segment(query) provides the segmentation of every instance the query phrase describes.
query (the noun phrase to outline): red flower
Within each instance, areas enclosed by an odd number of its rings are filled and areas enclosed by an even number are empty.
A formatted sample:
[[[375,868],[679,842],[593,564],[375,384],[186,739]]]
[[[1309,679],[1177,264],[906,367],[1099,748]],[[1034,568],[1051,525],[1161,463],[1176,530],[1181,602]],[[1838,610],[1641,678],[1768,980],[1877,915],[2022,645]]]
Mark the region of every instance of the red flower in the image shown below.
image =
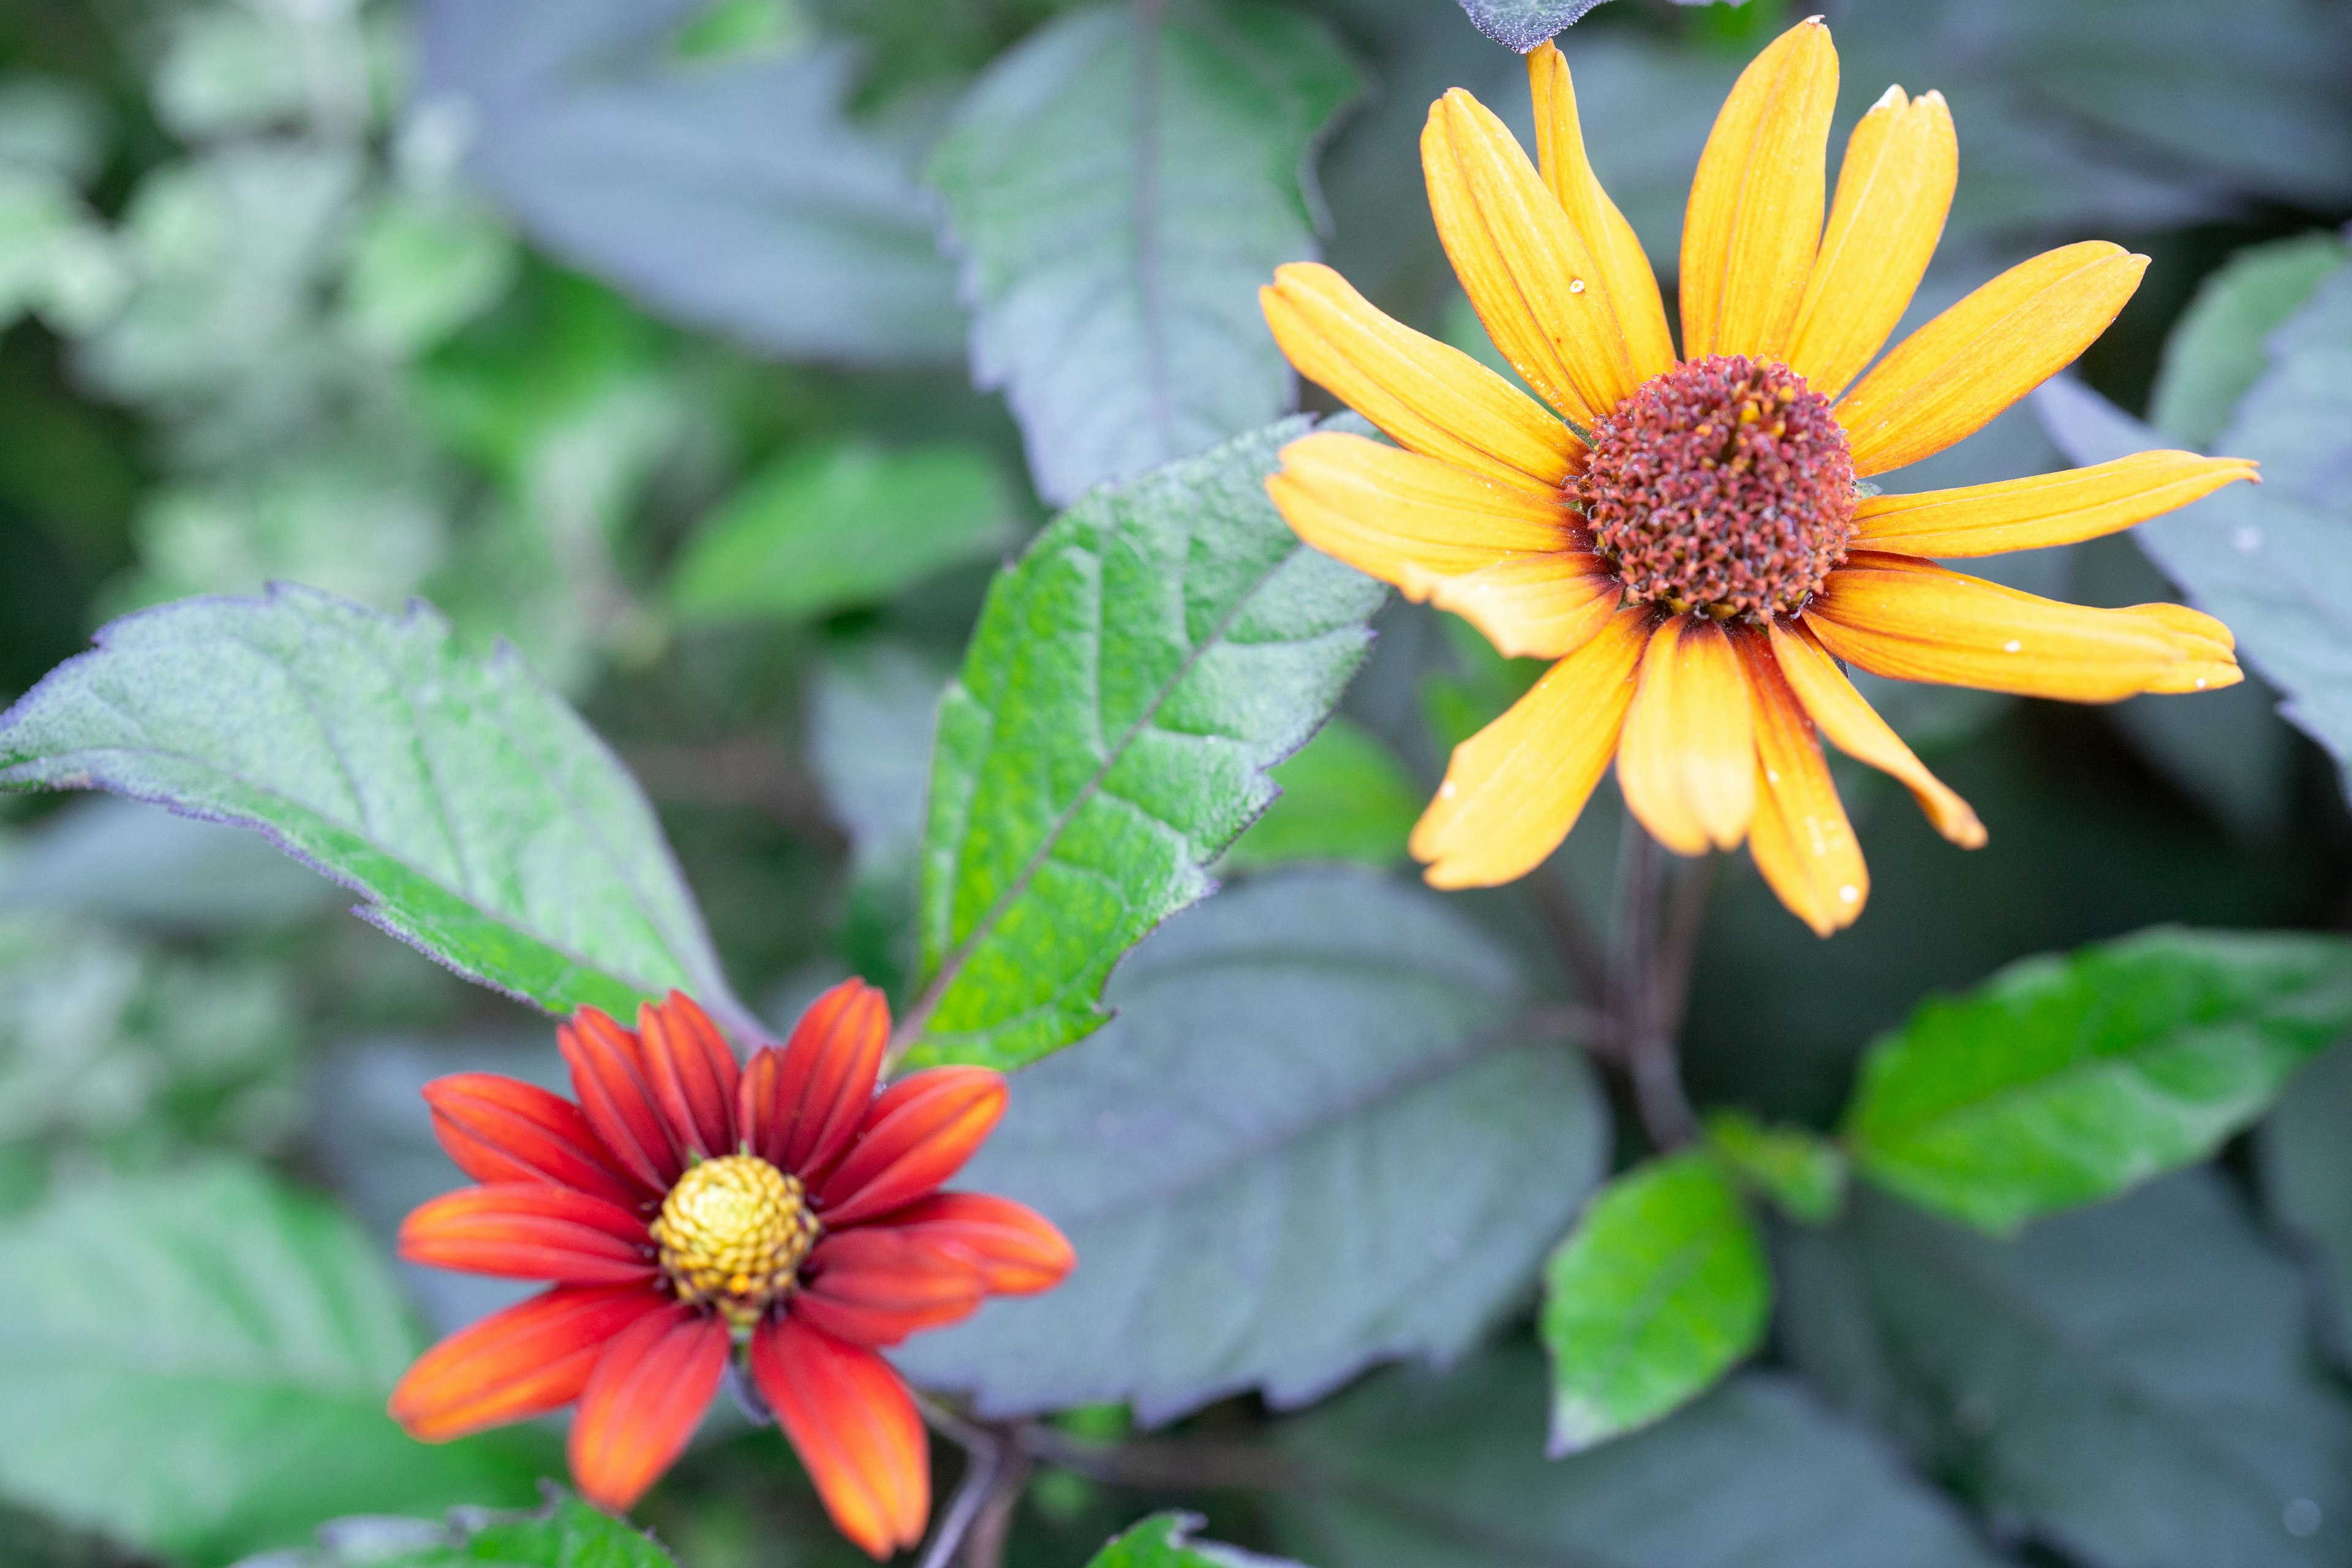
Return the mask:
[[[425,1087],[436,1132],[455,1162],[479,1183],[425,1204],[403,1226],[399,1250],[408,1260],[466,1271],[550,1281],[553,1288],[454,1334],[419,1358],[390,1398],[390,1412],[415,1437],[436,1442],[579,1403],[568,1452],[578,1489],[602,1507],[626,1510],[678,1457],[738,1352],[844,1533],[878,1559],[920,1540],[929,1510],[928,1448],[912,1396],[877,1349],[969,1315],[986,1295],[1039,1292],[1067,1275],[1074,1253],[1054,1226],[1020,1204],[983,1194],[938,1192],[994,1128],[1007,1098],[1001,1074],[959,1066],[916,1072],[875,1095],[890,1022],[882,994],[852,979],[813,1004],[783,1047],[762,1047],[743,1068],[704,1011],[681,994],[641,1009],[635,1033],[591,1007],[558,1030],[579,1103],[494,1074],[455,1074]]]

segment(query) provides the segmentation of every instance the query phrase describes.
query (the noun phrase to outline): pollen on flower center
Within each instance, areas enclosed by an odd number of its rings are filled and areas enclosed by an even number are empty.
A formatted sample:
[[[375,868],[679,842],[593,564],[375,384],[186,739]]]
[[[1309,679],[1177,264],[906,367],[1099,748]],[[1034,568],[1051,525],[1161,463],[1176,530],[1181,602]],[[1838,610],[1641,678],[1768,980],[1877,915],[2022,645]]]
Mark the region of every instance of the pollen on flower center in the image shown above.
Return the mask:
[[[792,1289],[796,1269],[816,1240],[821,1228],[806,1200],[802,1182],[756,1156],[738,1154],[704,1161],[688,1170],[670,1191],[649,1231],[659,1247],[659,1259],[680,1300],[712,1306],[738,1325],[752,1322],[772,1301]]]
[[[1847,440],[1824,397],[1788,367],[1739,355],[1714,355],[1680,364],[1645,383],[1596,424],[1586,469],[1566,482],[1570,497],[1586,513],[1601,553],[1615,561],[1629,595],[1681,611],[1698,608],[1721,618],[1796,612],[1844,558],[1854,511],[1853,468]]]

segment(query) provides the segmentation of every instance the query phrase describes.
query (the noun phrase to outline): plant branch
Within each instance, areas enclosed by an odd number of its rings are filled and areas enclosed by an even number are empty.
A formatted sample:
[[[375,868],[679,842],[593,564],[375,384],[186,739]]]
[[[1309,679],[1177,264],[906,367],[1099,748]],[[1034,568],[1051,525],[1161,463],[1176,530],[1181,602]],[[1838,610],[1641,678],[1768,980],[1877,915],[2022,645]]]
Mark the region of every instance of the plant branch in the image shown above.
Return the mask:
[[[922,1406],[925,1415],[966,1449],[967,1468],[923,1554],[918,1568],[947,1568],[955,1562],[982,1513],[1001,1489],[1013,1456],[1012,1444],[983,1428],[956,1419],[952,1427],[945,1426],[936,1418],[940,1413],[926,1400]],[[1019,1466],[1025,1481],[1026,1460]]]
[[[1620,881],[1621,909],[1607,1011],[1614,1023],[1619,1057],[1628,1077],[1637,1111],[1651,1140],[1662,1152],[1681,1147],[1696,1138],[1698,1123],[1682,1086],[1676,1040],[1689,964],[1706,900],[1703,884],[1696,899],[1685,899],[1685,888],[1698,874],[1678,878],[1672,910],[1664,909],[1664,852],[1642,826],[1629,816],[1627,850]]]
[[[1547,868],[1539,868],[1527,882],[1538,912],[1586,1001],[1599,1005],[1609,989],[1609,967],[1606,951],[1595,934],[1573,890]]]

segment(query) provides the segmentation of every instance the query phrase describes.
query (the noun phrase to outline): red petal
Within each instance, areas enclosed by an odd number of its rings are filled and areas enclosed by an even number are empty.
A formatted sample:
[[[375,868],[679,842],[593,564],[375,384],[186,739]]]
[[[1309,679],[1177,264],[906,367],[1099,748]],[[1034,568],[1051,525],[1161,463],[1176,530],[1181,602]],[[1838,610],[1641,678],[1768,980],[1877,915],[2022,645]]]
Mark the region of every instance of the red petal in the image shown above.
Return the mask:
[[[930,1194],[962,1166],[1000,1120],[1008,1096],[1003,1075],[979,1067],[940,1067],[914,1074],[894,1085],[870,1107],[855,1145],[820,1190],[817,1207],[828,1227],[858,1223]]]
[[[986,1294],[986,1279],[977,1262],[956,1249],[928,1245],[890,1227],[870,1226],[831,1235],[819,1243],[808,1260],[802,1287],[790,1298],[790,1310],[824,1332],[851,1343],[879,1347],[897,1344],[913,1333],[961,1320],[975,1310]]]
[[[648,1313],[608,1343],[586,1383],[567,1446],[576,1487],[589,1500],[615,1512],[625,1512],[678,1457],[691,1437],[724,1375],[731,1338],[724,1321],[681,1302]]]
[[[465,1188],[428,1201],[407,1216],[399,1234],[399,1255],[416,1263],[482,1274],[584,1285],[644,1280],[655,1274],[654,1250],[644,1221],[637,1214],[600,1198],[543,1183],[510,1183]]]
[[[558,1027],[559,1045],[570,1067],[578,1101],[593,1128],[620,1165],[656,1192],[666,1192],[684,1169],[684,1162],[672,1142],[643,1074],[642,1047],[636,1037],[595,1007],[582,1007],[571,1022]]]
[[[438,1137],[457,1164],[478,1181],[488,1183],[537,1180],[564,1185],[632,1207],[656,1194],[615,1170],[584,1114],[575,1105],[533,1085],[489,1073],[462,1073],[436,1079],[423,1089]]]
[[[802,1460],[836,1526],[844,1534],[878,1561],[921,1540],[929,1507],[929,1453],[921,1419],[898,1375],[873,1351],[840,1342],[793,1317],[764,1320],[751,1339],[751,1363],[753,1379]]]
[[[664,1296],[643,1284],[554,1289],[488,1317],[435,1344],[411,1366],[391,1395],[387,1410],[413,1436],[425,1441],[445,1441],[488,1427],[541,1415],[578,1398],[605,1342],[644,1315],[665,1305]]]
[[[807,1181],[820,1177],[849,1144],[872,1100],[890,1029],[887,1003],[881,992],[854,977],[824,993],[802,1015],[783,1049],[767,1047],[755,1055],[741,1087],[741,1127],[751,1152]]]
[[[1076,1255],[1069,1242],[1051,1222],[1022,1204],[990,1194],[939,1194],[896,1212],[874,1227],[959,1251],[982,1269],[988,1291],[992,1294],[1032,1294],[1060,1284],[1075,1266]]]
[[[738,1152],[734,1111],[740,1069],[730,1047],[707,1014],[688,997],[673,989],[662,1005],[641,1005],[638,1020],[643,1065],[656,1102],[666,1117],[676,1145],[710,1159]]]

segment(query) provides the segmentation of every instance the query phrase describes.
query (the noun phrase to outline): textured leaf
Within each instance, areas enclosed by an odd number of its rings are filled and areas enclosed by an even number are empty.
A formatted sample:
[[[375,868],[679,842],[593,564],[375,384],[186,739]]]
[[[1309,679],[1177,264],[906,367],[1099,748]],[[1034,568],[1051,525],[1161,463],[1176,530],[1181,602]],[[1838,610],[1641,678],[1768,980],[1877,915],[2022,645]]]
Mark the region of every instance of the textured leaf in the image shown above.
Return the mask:
[[[1606,1116],[1580,1058],[1523,1016],[1530,999],[1507,954],[1439,899],[1367,872],[1332,868],[1290,872],[1234,889],[1172,922],[1122,964],[1107,993],[1119,1016],[1091,1040],[1015,1077],[1008,1117],[960,1180],[1035,1205],[1068,1233],[1079,1255],[1076,1273],[1051,1294],[989,1303],[969,1324],[908,1342],[898,1363],[923,1384],[974,1393],[982,1412],[999,1415],[1122,1400],[1152,1423],[1252,1387],[1280,1406],[1310,1401],[1378,1358],[1456,1355],[1519,1294],[1606,1164]]]
[[[1597,6],[1603,0],[1460,0],[1461,5],[1479,29],[1496,42],[1524,55],[1555,36]]]
[[[1264,770],[1298,746],[1328,713],[1370,644],[1365,623],[1386,596],[1381,585],[1301,543],[1275,511],[1262,487],[1280,447],[1307,426],[1293,419],[1087,500],[1059,517],[993,584],[960,676],[942,700],[923,855],[920,922],[923,976],[935,1003],[912,1058],[1014,1067],[1056,1049],[1100,1025],[1096,995],[1113,962],[1160,921],[1210,890],[1204,870],[1273,796]]]
[[[774,353],[867,363],[946,361],[955,357],[964,330],[950,268],[936,251],[934,223],[903,149],[843,115],[856,61],[839,48],[681,64],[667,47],[671,30],[703,8],[698,0],[516,0],[488,6],[464,0],[430,0],[422,8],[425,102],[459,106],[471,116],[471,165],[528,235],[552,252],[677,319]]]
[[[2340,1360],[2352,1363],[2352,1048],[2338,1048],[2327,1054],[2299,1077],[2261,1128],[2255,1144],[2263,1193],[2273,1214],[2314,1249],[2320,1266],[2332,1347]]]
[[[1303,1485],[1281,1498],[1284,1547],[1318,1568],[1549,1568],[1589,1564],[1622,1568],[1993,1568],[1996,1562],[1942,1498],[1899,1468],[1874,1441],[1819,1408],[1791,1379],[1745,1373],[1661,1425],[1589,1452],[1549,1462],[1543,1456],[1543,1369],[1534,1347],[1517,1342],[1444,1374],[1394,1372],[1282,1428],[1285,1448],[1304,1468]]]
[[[248,1167],[223,1165],[84,1188],[0,1233],[0,1491],[173,1557],[209,1564],[303,1538],[321,1519],[359,1512],[431,1512],[461,1502],[511,1505],[530,1500],[534,1477],[558,1459],[545,1437],[527,1432],[430,1447],[414,1442],[383,1411],[385,1395],[421,1344],[372,1247],[347,1219]]]
[[[2352,943],[2327,937],[2157,930],[2069,955],[2022,960],[1963,998],[1932,1000],[1869,1049],[1844,1132],[1859,1171],[1917,1203],[1990,1230],[2004,1231],[2034,1215],[2109,1196],[2158,1173],[2197,1161],[2261,1115],[2287,1077],[2352,1027]]]
[[[362,915],[473,978],[563,1015],[586,1003],[632,1014],[637,998],[680,986],[723,1011],[735,1010],[696,907],[642,793],[598,739],[509,651],[476,660],[453,647],[446,624],[423,605],[394,619],[313,590],[280,585],[263,599],[197,599],[123,618],[100,631],[97,649],[58,667],[0,721],[0,786],[99,789],[258,829],[289,852],[365,896]]]
[[[1100,3],[1056,19],[997,60],[969,94],[931,160],[929,174],[947,201],[972,324],[971,362],[981,385],[1003,388],[1024,430],[1037,490],[1057,503],[1267,422],[1289,406],[1294,379],[1262,321],[1256,293],[1278,264],[1314,256],[1310,155],[1331,120],[1362,89],[1356,68],[1318,22],[1258,0],[1174,0],[1150,6]]]
[[[1406,858],[1407,837],[1424,804],[1425,793],[1386,746],[1360,725],[1336,715],[1300,751],[1270,771],[1282,794],[1234,844],[1222,864],[1228,868],[1255,868],[1301,860],[1348,860],[1380,867],[1402,864]]]
[[[2196,449],[2212,449],[2242,399],[2268,367],[2267,340],[2306,302],[2321,281],[2352,258],[2341,236],[2322,231],[2237,251],[2225,267],[2204,279],[2192,303],[2166,341],[2160,372],[2150,398],[2148,421],[2168,439]]]
[[[1162,1512],[1138,1523],[1109,1542],[1089,1561],[1088,1568],[1297,1568],[1296,1564],[1281,1564],[1275,1559],[1191,1538],[1205,1521],[1196,1516],[1175,1512]]]
[[[1835,1219],[1843,1204],[1848,1173],[1846,1157],[1838,1147],[1802,1127],[1762,1124],[1742,1110],[1711,1112],[1704,1127],[1708,1147],[1746,1183],[1768,1197],[1782,1213],[1801,1223],[1818,1225]]]
[[[500,1514],[468,1509],[456,1511],[446,1524],[383,1517],[340,1520],[320,1528],[315,1548],[283,1552],[251,1560],[238,1568],[677,1568],[674,1559],[646,1533],[567,1493],[554,1493],[545,1507],[530,1514]]]
[[[1897,1436],[1919,1465],[2079,1562],[2149,1568],[2309,1568],[2343,1563],[2352,1546],[2352,1410],[2317,1374],[2305,1333],[2307,1305],[2295,1268],[2263,1245],[2222,1183],[2203,1172],[2176,1174],[2106,1206],[2040,1222],[2015,1243],[1996,1242],[1941,1224],[1886,1198],[1859,1192],[1846,1227],[1796,1237],[1782,1281],[1786,1344],[1801,1368],[1837,1402]]]
[[[681,618],[694,624],[757,616],[795,618],[880,600],[940,570],[987,558],[1012,542],[1017,524],[1011,488],[985,450],[968,444],[944,443],[898,451],[862,442],[789,454],[754,476],[698,528],[676,567],[671,594]]]
[[[1552,1400],[1549,1451],[1555,1456],[1578,1451],[1655,1422],[1700,1394],[1759,1344],[1769,1317],[1771,1284],[1761,1241],[1735,1187],[1707,1152],[1695,1151],[1639,1165],[1606,1184],[1547,1264],[1539,1331],[1550,1355]]]

